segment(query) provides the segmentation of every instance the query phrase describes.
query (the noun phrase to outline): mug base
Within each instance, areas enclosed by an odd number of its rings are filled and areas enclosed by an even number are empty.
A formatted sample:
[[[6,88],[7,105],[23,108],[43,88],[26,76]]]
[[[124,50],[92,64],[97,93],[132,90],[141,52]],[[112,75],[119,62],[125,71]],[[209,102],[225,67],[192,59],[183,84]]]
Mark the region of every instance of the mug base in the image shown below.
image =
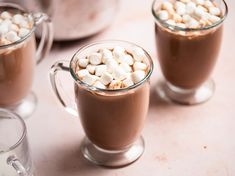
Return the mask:
[[[5,108],[9,110],[10,110],[22,117],[24,119],[25,119],[31,116],[35,110],[36,108],[37,102],[37,98],[34,92],[30,92],[21,102],[16,105],[8,107]]]
[[[100,148],[95,145],[86,137],[84,139],[82,143],[81,150],[84,157],[89,161],[94,164],[105,167],[114,168],[118,168],[126,166],[133,163],[134,162],[138,159],[140,158],[144,151],[145,146],[143,137],[142,136],[136,140],[129,148],[123,150],[117,151],[111,151],[103,149]]]
[[[163,99],[169,101],[171,101],[178,104],[187,105],[194,105],[203,103],[207,101],[213,96],[215,89],[215,84],[213,80],[211,79],[207,81],[203,84],[203,85],[196,89],[185,89],[179,88],[166,81],[162,81],[162,82],[158,84],[156,90],[159,96]]]

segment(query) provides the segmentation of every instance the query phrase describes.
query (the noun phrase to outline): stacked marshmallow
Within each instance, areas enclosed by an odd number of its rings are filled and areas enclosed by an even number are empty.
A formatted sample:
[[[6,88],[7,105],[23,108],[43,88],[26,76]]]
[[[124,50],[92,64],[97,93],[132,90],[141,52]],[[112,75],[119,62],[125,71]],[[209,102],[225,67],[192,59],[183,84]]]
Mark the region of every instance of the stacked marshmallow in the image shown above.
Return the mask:
[[[4,45],[16,42],[18,40],[19,40],[24,37],[29,33],[32,28],[33,22],[32,24],[32,19],[27,16],[27,14],[20,14],[18,13],[14,14],[10,12],[6,11],[4,11],[0,13],[0,45]]]
[[[177,26],[183,28],[199,28],[211,25],[214,23],[218,22],[221,18],[222,14],[220,9],[216,3],[210,0],[176,0],[172,1],[164,1],[159,9],[157,9],[157,14],[160,19],[171,25]]]
[[[137,47],[132,47],[128,52],[125,48],[118,46],[111,49],[103,48],[96,52],[92,53],[85,58],[76,57],[76,74],[82,82],[102,89],[119,89],[129,87],[139,82],[144,79],[147,73],[148,69],[148,62],[145,53],[141,48]]]

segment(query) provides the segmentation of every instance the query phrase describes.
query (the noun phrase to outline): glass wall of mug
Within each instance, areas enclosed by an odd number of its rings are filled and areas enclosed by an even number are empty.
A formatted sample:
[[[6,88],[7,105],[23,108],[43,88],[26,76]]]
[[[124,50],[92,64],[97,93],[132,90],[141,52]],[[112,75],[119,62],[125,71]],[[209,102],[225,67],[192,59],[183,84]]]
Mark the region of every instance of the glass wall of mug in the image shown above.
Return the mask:
[[[22,118],[12,112],[9,111],[5,109],[0,108],[0,175],[3,176],[32,176],[33,174],[33,166],[32,161],[30,156],[30,152],[27,139],[27,133],[26,126]]]
[[[160,19],[157,12],[161,7],[164,0],[154,0],[152,7],[152,11],[155,21],[155,33],[158,58],[165,81],[159,83],[157,90],[160,95],[177,103],[189,105],[201,103],[207,101],[213,94],[215,88],[214,81],[210,77],[216,63],[221,45],[223,29],[223,22],[227,16],[228,10],[225,1],[221,0],[210,1],[217,5],[221,10],[221,15],[220,20],[207,26],[195,28],[186,28],[167,23],[167,22]],[[172,3],[176,1],[168,1]]]
[[[144,50],[148,64],[148,69],[146,77],[138,83],[126,88],[116,89],[102,89],[86,84],[79,79],[76,74],[76,66],[77,58],[83,58],[92,53],[101,49],[107,48],[111,49],[118,46],[128,49],[137,45],[123,41],[117,41],[105,41],[89,45],[81,48],[74,56],[69,63],[68,61],[60,61],[54,64],[50,73],[52,86],[58,98],[67,111],[76,115],[78,109],[78,113],[84,130],[86,135],[81,147],[84,157],[90,161],[96,164],[109,167],[120,167],[130,164],[138,159],[142,154],[144,150],[144,141],[141,134],[148,111],[150,88],[149,77],[151,76],[153,69],[153,65],[152,60],[148,53]],[[72,77],[74,81],[74,90],[77,110],[72,110],[70,105],[74,102],[67,102],[62,96],[61,87],[58,87],[56,79],[56,75],[59,70],[66,71],[70,71]]]
[[[49,51],[51,47],[53,39],[53,35],[51,23],[49,19],[46,14],[40,13],[34,13],[34,14],[24,11],[24,9],[19,6],[15,4],[7,3],[0,3],[0,10],[1,14],[0,27],[1,38],[0,45],[0,106],[11,110],[19,114],[24,118],[30,116],[34,110],[36,105],[36,99],[35,94],[31,92],[31,88],[33,80],[35,65],[41,61],[46,55]],[[36,51],[36,45],[34,32],[39,24],[42,24],[42,30],[43,34],[40,42]],[[28,26],[27,30],[20,22],[21,18],[26,18],[28,23],[26,25]],[[25,26],[25,20],[24,23]]]

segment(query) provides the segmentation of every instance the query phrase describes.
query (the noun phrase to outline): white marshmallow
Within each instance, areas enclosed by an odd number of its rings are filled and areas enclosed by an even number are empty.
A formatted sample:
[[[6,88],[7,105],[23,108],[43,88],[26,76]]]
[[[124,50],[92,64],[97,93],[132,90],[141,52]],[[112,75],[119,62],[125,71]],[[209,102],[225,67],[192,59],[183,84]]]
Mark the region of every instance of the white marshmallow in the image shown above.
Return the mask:
[[[96,81],[98,78],[99,77],[90,74],[86,74],[82,79],[83,82],[89,85],[93,85]]]
[[[191,18],[191,19],[187,24],[189,28],[198,28],[199,26],[199,22],[193,18]]]
[[[116,60],[118,59],[125,54],[125,49],[119,46],[116,46],[113,50],[113,55]]]
[[[94,74],[95,72],[96,66],[89,64],[89,66],[88,64],[86,68],[90,74]]]
[[[123,84],[125,87],[129,87],[133,85],[134,85],[134,83],[131,78],[125,78],[127,79],[123,80]]]
[[[221,20],[221,18],[217,16],[211,15],[210,14],[209,21],[212,21],[210,22],[215,23]]]
[[[113,59],[112,60],[108,60],[107,64],[106,62],[107,67],[107,71],[110,73],[113,73],[113,70],[118,66],[117,62]]]
[[[110,73],[106,72],[104,72],[101,77],[100,80],[101,83],[105,85],[108,85],[113,79],[112,75]]]
[[[178,23],[175,25],[181,28],[186,28],[186,25],[183,23]]]
[[[102,49],[101,51],[102,57],[102,62],[104,63],[108,62],[106,61],[114,58],[113,57],[112,52],[108,49],[104,48],[106,49]]]
[[[26,20],[22,19],[19,24],[20,27],[23,28],[29,28],[29,24]]]
[[[6,25],[9,26],[13,23],[12,22],[10,19],[6,19],[2,21],[2,25]]]
[[[147,65],[143,63],[139,62],[135,62],[133,66],[133,67],[135,71],[139,70],[143,70],[143,71],[147,69]]]
[[[19,31],[20,32],[19,30],[21,29],[17,26],[18,25],[12,24],[10,25],[9,26],[9,31],[13,30],[14,31],[18,32]],[[20,36],[21,38],[20,34],[19,32],[19,38]],[[22,33],[23,32],[21,32],[21,33]]]
[[[100,53],[94,52],[96,53],[92,53],[91,56],[90,54],[88,58],[90,63],[93,65],[99,65],[101,63],[102,59],[102,55]]]
[[[209,9],[209,13],[212,15],[219,16],[221,12],[219,8],[215,7],[210,7]]]
[[[134,61],[133,63],[133,59],[131,55],[127,54],[125,54],[125,55],[119,58],[119,59],[120,62],[124,62],[130,65],[133,65]]]
[[[139,82],[143,79],[145,78],[145,72],[140,70],[133,72],[131,76],[132,76],[132,79],[134,83],[138,83]]]
[[[1,13],[1,18],[4,19],[10,19],[12,17],[10,13],[6,11],[5,11]]]
[[[204,5],[204,2],[206,1],[202,0],[194,0],[197,5]]]
[[[15,41],[20,40],[20,37],[18,37],[16,32],[12,31],[9,32],[5,35],[6,39],[12,42],[17,42]]]
[[[206,0],[204,3],[204,5],[208,8],[213,7],[214,6],[212,2],[210,0]]]
[[[173,9],[173,4],[172,3],[168,1],[164,1],[162,4],[162,8],[163,10],[172,11]]]
[[[209,20],[209,19],[211,15],[209,13],[205,12],[201,17],[201,19],[205,21]]]
[[[162,10],[158,12],[158,15],[159,19],[164,21],[168,19],[169,17],[169,15],[167,11],[166,10]]]
[[[184,15],[183,15],[182,19],[184,23],[185,23],[189,22],[192,18],[190,15],[186,14]]]
[[[175,24],[176,24],[174,20],[170,19],[165,22],[171,25],[175,26]]]
[[[174,20],[174,22],[178,23],[182,21],[182,17],[178,14],[176,13],[173,14],[173,20]],[[170,21],[168,20],[168,21]],[[168,23],[170,23],[168,22]]]
[[[107,87],[99,81],[97,81],[92,85],[94,86],[101,89],[105,89]]]
[[[88,70],[87,69],[83,69],[76,72],[76,73],[81,80],[85,75],[89,74]]]
[[[89,60],[84,58],[80,58],[79,60],[78,58],[78,63],[80,67],[85,68],[87,67]]]
[[[24,17],[20,14],[15,14],[17,15],[14,15],[12,19],[13,23],[20,25],[18,24],[20,24],[23,19],[24,21]]]
[[[1,24],[0,27],[0,36],[1,36],[7,33],[8,31],[8,26],[3,24]]]
[[[109,86],[109,88],[114,89],[120,89],[122,86],[122,82],[119,80],[112,80]]]
[[[181,6],[181,5],[176,8],[176,13],[180,15],[184,15],[186,13],[186,9],[185,5],[183,6]],[[177,2],[178,2],[178,1],[177,0]]]
[[[124,62],[120,63],[119,65],[124,71],[128,73],[132,71],[132,68],[129,66],[130,65]]]
[[[195,15],[200,18],[202,18],[204,15],[205,11],[202,9],[197,7],[195,10]]]
[[[201,5],[198,5],[197,8],[201,9],[205,12],[208,12],[208,9]]]
[[[140,62],[145,60],[146,56],[144,50],[142,48],[138,47],[133,47],[132,50],[132,54],[134,58],[134,60],[139,61],[140,61]]]
[[[189,14],[193,14],[196,8],[196,4],[194,2],[190,2],[186,4],[186,13]]]
[[[113,70],[113,71],[112,75],[114,79],[118,80],[122,80],[126,78],[126,72],[119,66],[117,67]]]
[[[102,76],[103,73],[107,70],[107,66],[105,65],[98,65],[97,67],[96,65],[95,71],[95,75],[98,76]]]

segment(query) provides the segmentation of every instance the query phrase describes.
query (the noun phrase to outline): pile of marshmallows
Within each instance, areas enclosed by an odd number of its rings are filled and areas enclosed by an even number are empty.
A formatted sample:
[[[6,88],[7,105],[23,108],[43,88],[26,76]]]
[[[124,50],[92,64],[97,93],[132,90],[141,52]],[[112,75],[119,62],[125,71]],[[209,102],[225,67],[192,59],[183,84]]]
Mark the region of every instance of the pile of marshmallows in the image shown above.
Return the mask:
[[[212,0],[177,0],[173,2],[169,1],[164,1],[159,9],[157,9],[157,14],[160,19],[171,25],[176,26],[183,28],[199,28],[211,25],[214,23],[218,22],[221,18],[221,11],[218,7],[216,3],[211,1]]]
[[[29,33],[32,28],[33,22],[32,24],[32,19],[30,19],[27,15],[19,14],[13,14],[7,11],[3,11],[0,15],[0,45],[4,45],[16,42],[18,40],[19,40],[24,37]]]
[[[129,87],[139,82],[144,79],[148,71],[148,60],[145,53],[141,48],[137,47],[133,47],[128,51],[122,47],[117,46],[109,50],[108,48],[101,49],[97,52],[92,53],[85,58],[77,58],[76,67],[76,74],[82,82],[102,89],[119,89]]]

